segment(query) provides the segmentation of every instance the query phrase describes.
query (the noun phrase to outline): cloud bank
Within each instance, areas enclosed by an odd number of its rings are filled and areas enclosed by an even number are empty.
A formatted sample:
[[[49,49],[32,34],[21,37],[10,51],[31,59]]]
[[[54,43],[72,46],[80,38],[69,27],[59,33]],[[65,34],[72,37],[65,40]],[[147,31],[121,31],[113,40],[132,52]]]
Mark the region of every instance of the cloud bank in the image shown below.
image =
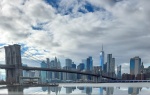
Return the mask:
[[[150,19],[149,17],[150,13],[149,0],[81,0],[33,0],[1,0],[0,3],[0,42],[6,45],[14,43],[25,44],[22,46],[27,48],[26,52],[35,53],[35,56],[42,58],[58,56],[59,57],[72,58],[77,64],[83,59],[89,56],[93,56],[94,61],[94,65],[99,65],[99,53],[101,50],[101,45],[104,44],[104,48],[105,54],[112,53],[116,60],[116,64],[124,64],[129,63],[129,58],[136,56],[140,56],[145,64],[150,62],[150,58],[149,54],[150,48],[149,42],[150,38]]]

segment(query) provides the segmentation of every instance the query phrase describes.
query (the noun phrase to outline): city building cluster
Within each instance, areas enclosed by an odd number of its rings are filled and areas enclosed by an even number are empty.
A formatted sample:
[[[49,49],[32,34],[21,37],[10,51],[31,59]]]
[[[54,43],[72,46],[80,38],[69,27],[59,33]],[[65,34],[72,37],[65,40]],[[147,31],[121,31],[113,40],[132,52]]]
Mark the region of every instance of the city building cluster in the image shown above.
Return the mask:
[[[37,68],[37,66],[31,67],[29,65],[29,68],[26,64],[22,64],[21,60],[20,45],[11,45],[13,46],[9,46],[5,47],[6,53],[6,65],[1,65],[1,69],[2,68],[6,69],[6,81],[10,82],[14,82],[14,81],[22,83],[24,82],[29,83],[35,83],[35,79],[37,83],[38,82],[44,83],[57,82],[108,82],[113,79],[118,80],[149,80],[150,78],[150,65],[148,68],[144,68],[143,62],[142,62],[140,57],[138,56],[136,56],[130,59],[130,65],[129,70],[130,68],[130,73],[123,73],[123,75],[121,71],[122,67],[123,66],[119,65],[116,67],[115,62],[115,58],[111,55],[113,54],[107,54],[107,56],[105,59],[105,54],[102,46],[102,49],[99,56],[99,66],[93,66],[93,61],[92,56],[90,56],[82,60],[78,65],[73,62],[72,59],[67,58],[66,60],[65,58],[65,64],[62,65],[58,58],[51,59],[47,58],[46,61],[42,61],[40,64],[41,66]],[[2,79],[1,72],[0,73],[0,79]],[[11,68],[12,69],[7,69],[7,68]],[[23,70],[23,74],[22,76],[22,72]],[[11,66],[14,65],[16,66]],[[114,69],[117,68],[116,70]]]
[[[45,71],[23,71],[23,76],[26,77],[40,77],[40,82],[44,83],[47,82],[75,82],[79,81],[77,82],[89,81],[93,82],[97,79],[93,79],[95,78],[89,75],[85,75],[72,73],[61,72]],[[93,61],[92,57],[88,57],[87,59],[82,60],[82,62],[78,65],[74,64],[74,62],[70,59],[65,59],[65,66],[62,67],[60,62],[58,58],[55,57],[54,60],[50,60],[48,57],[46,60],[46,62],[44,61],[41,62],[41,68],[45,68],[60,69],[76,71],[86,72],[95,73],[99,73],[100,69],[100,66],[93,66]],[[23,65],[26,66],[28,65]]]
[[[150,65],[148,68],[144,68],[143,62],[141,62],[141,58],[139,56],[135,56],[135,57],[130,59],[130,74],[127,73],[123,73],[122,75],[122,79],[125,80],[149,80],[150,78]]]
[[[105,60],[105,54],[102,46],[102,50],[100,53],[100,65],[98,66],[93,66],[93,60],[91,56],[90,56],[77,65],[71,60],[73,59],[65,59],[65,66],[63,66],[62,68],[61,63],[58,58],[55,57],[52,61],[48,58],[46,59],[46,63],[44,60],[41,64],[41,68],[47,68],[60,69],[76,71],[92,73],[96,74],[100,74],[108,76],[114,78],[125,80],[146,80],[150,79],[150,67],[146,68],[144,68],[144,66],[142,62],[141,63],[141,58],[137,56],[135,57],[130,59],[130,65],[129,70],[130,68],[130,73],[123,73],[121,72],[122,66],[120,65],[116,66],[117,70],[115,72],[115,58],[111,55],[113,54],[107,54],[106,63]],[[73,73],[60,72],[46,71],[40,71],[42,72],[36,71],[23,71],[24,75],[22,76],[29,77],[40,77],[40,82],[96,82],[96,78],[92,76],[88,75],[79,74]],[[105,81],[109,80],[102,77],[97,80],[101,81]]]

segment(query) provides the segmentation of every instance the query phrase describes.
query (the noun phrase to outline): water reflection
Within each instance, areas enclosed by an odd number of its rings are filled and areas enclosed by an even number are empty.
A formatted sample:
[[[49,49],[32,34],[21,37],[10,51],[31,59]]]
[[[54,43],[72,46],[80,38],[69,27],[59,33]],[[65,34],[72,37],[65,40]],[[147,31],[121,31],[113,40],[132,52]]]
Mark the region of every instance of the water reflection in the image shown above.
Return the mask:
[[[56,86],[54,87],[40,87],[38,88],[34,87],[34,89],[38,89],[39,90],[35,90],[35,91],[38,91],[43,94],[48,95],[63,95],[67,94],[68,95],[72,94],[77,95],[81,94],[86,95],[113,95],[119,94],[124,95],[136,95],[143,94],[143,92],[146,91],[145,89],[149,89],[149,88],[144,87],[144,89],[141,89],[143,88],[141,87],[125,87],[127,88],[123,87],[125,88],[121,87],[80,87],[76,86],[68,87],[63,86],[63,87],[58,86],[58,87]],[[29,87],[16,86],[14,87],[7,87],[8,93],[8,95],[13,95],[11,94],[15,95],[17,94],[21,95],[30,94],[28,93],[27,92],[29,91],[24,91],[25,89],[28,90],[32,88]],[[31,93],[32,95],[32,93],[35,94],[34,90],[31,90],[32,91],[34,91]],[[0,91],[1,93],[1,88]],[[141,90],[143,90],[145,90],[143,91]]]
[[[14,94],[15,95],[16,94],[23,95],[23,87],[19,86],[15,86],[17,87],[10,87],[6,88],[8,89],[8,95],[10,95]]]
[[[128,94],[134,95],[138,95],[139,93],[142,89],[143,88],[133,87],[129,87],[128,90]]]
[[[59,94],[57,93],[60,93],[62,87],[42,87],[42,91],[46,92],[47,90],[47,94],[51,95],[50,94],[52,93],[50,92],[53,92],[57,95]]]

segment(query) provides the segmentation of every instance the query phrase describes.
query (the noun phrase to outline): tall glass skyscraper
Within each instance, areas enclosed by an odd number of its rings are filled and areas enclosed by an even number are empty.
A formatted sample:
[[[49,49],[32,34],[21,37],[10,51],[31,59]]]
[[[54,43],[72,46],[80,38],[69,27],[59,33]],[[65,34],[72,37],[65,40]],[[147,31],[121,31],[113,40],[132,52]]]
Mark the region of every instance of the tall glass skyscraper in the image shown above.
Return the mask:
[[[130,59],[130,73],[131,75],[135,75],[136,77],[136,75],[141,73],[141,57],[140,59],[137,55],[136,57]]]
[[[121,79],[121,65],[117,66],[117,78],[120,79]]]
[[[41,71],[41,82],[44,83],[46,82],[47,78],[47,72],[45,71]],[[47,64],[43,61],[42,60],[41,67],[42,68],[47,68]]]
[[[112,58],[112,54],[108,54],[107,57],[107,73],[110,73],[111,71]]]
[[[100,66],[103,72],[104,68],[104,56],[103,45],[102,47],[102,51],[100,53]]]
[[[93,60],[91,56],[87,58],[86,70],[88,71],[92,71],[93,69]]]

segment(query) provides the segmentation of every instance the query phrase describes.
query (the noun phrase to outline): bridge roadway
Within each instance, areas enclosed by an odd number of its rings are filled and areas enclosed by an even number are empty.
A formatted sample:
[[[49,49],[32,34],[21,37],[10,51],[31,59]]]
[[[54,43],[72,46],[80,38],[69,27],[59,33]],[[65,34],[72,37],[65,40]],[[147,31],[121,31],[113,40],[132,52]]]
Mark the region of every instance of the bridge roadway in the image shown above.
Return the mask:
[[[48,71],[61,72],[71,73],[75,73],[79,74],[88,75],[97,76],[98,78],[99,75],[87,72],[84,72],[72,70],[58,69],[52,68],[48,68],[34,67],[28,67],[22,66],[22,69],[25,70],[35,70],[44,71]]]
[[[6,65],[0,64],[0,68],[3,69],[11,69],[15,68],[15,65]]]
[[[59,69],[53,68],[48,68],[34,67],[30,67],[22,66],[22,69],[25,70],[35,70],[44,71],[48,71],[61,72],[71,73],[75,73],[79,74],[88,75],[97,76],[98,78],[99,75],[88,72],[83,72],[72,70]],[[0,64],[0,68],[3,69],[14,69],[15,67],[15,65],[4,65]]]
[[[97,77],[103,76],[102,77],[114,80],[116,80],[116,78],[111,77],[104,75],[95,74],[88,72],[84,72],[72,70],[59,69],[53,68],[48,68],[34,67],[30,67],[22,66],[21,68],[24,70],[34,70],[45,71],[49,71],[60,72],[73,73],[87,75],[89,75]],[[15,65],[4,65],[0,64],[0,68],[3,69],[14,69],[15,67]]]

